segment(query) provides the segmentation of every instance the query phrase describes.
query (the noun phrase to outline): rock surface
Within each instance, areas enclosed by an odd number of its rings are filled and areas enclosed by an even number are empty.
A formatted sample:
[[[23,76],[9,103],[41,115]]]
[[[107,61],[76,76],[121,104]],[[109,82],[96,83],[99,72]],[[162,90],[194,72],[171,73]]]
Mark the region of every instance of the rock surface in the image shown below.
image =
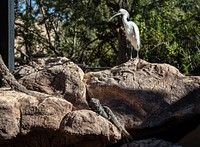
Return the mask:
[[[98,147],[101,143],[101,146],[108,144],[115,143],[116,141],[121,139],[121,134],[113,124],[106,119],[94,112],[90,110],[76,110],[78,111],[74,111],[67,114],[61,123],[60,127],[60,131],[61,130],[67,134],[66,141],[67,141],[69,145],[73,145],[78,146],[76,145],[81,144],[83,146],[93,146],[94,144]],[[71,139],[74,138],[76,137],[79,139]]]
[[[137,59],[133,59],[125,63],[107,70],[96,72],[85,73],[84,81],[85,81],[89,97],[94,97],[99,99],[103,105],[109,106],[117,116],[121,123],[125,125],[128,130],[131,131],[132,135],[137,138],[144,137],[146,131],[146,134],[151,135],[161,132],[167,129],[158,128],[154,133],[150,128],[161,126],[165,123],[174,124],[169,127],[175,128],[184,121],[191,119],[197,119],[196,123],[200,123],[198,119],[200,113],[199,109],[200,99],[200,77],[184,76],[174,67],[167,64],[163,64],[149,63],[143,60],[140,60],[136,68]],[[175,140],[180,139],[180,133]]]
[[[200,147],[200,137],[199,139],[200,133],[200,124],[196,129],[185,136],[181,139],[178,143],[183,145],[185,147]]]
[[[110,122],[101,116],[94,112],[90,110],[80,110],[72,111],[72,104],[64,99],[51,96],[45,97],[34,97],[23,93],[10,90],[0,89],[0,146],[29,146],[33,147],[38,146],[50,146],[54,147],[59,146],[67,146],[69,145],[86,147],[95,145],[97,146],[108,145],[116,142],[122,138],[121,134],[117,128]]]
[[[183,147],[177,144],[172,143],[161,139],[151,138],[150,139],[135,141],[129,144],[125,144],[120,147],[128,147],[126,146],[133,147]]]
[[[36,97],[10,90],[0,90],[0,146],[40,146],[44,147],[71,146],[79,146],[83,147],[94,146],[98,147],[103,146],[119,146],[127,143],[114,125],[103,117],[88,109],[86,98],[89,100],[93,97],[99,99],[102,105],[108,106],[113,112],[121,124],[124,125],[135,141],[128,143],[132,146],[139,146],[149,144],[153,146],[176,145],[167,141],[177,142],[200,124],[200,77],[188,76],[184,76],[174,67],[167,64],[163,64],[149,63],[145,61],[133,59],[125,63],[107,70],[96,72],[84,73],[79,67],[65,58],[50,58],[38,60],[34,65],[22,67],[15,71],[15,75],[23,85],[32,90],[43,92],[48,94],[48,96],[40,97]],[[86,94],[86,87],[87,89],[87,97]]]
[[[62,97],[70,102],[77,108],[82,108],[87,107],[86,94],[86,89],[84,84],[82,81],[84,74],[84,72],[75,64],[68,59],[63,57],[59,57],[57,58],[47,58],[39,59],[35,62],[34,62],[30,65],[23,66],[17,69],[14,74],[18,81],[28,89],[33,90],[60,97]]]
[[[48,129],[57,130],[59,129],[59,125],[64,116],[69,112],[72,111],[72,104],[68,102],[65,100],[57,98],[50,96],[46,98],[39,98],[33,97],[23,93],[8,90],[4,91],[0,90],[0,95],[0,139],[4,140],[7,139],[11,139],[15,137],[20,134],[24,135],[33,130],[33,129],[42,128]]]

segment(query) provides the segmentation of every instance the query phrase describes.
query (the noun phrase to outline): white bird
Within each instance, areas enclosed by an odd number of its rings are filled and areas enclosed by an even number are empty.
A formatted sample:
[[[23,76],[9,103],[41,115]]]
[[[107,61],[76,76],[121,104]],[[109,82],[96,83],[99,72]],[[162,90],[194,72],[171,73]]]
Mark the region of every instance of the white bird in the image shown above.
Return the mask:
[[[131,44],[137,52],[137,58],[139,59],[140,42],[139,30],[137,25],[132,21],[128,21],[127,19],[129,18],[129,14],[125,9],[121,9],[117,12],[119,13],[117,13],[109,19],[109,21],[113,18],[119,15],[123,15],[122,19],[123,25],[124,26],[127,39],[129,40]],[[132,47],[131,49],[131,59],[132,57]]]

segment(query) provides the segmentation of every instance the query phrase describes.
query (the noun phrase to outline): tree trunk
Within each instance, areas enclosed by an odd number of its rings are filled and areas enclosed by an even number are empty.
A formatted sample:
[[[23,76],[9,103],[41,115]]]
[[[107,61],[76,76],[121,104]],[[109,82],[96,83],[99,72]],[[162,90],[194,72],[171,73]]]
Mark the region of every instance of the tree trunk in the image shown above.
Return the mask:
[[[118,34],[118,43],[119,41],[118,50],[118,57],[117,64],[120,64],[126,62],[128,60],[127,57],[128,50],[126,41],[126,37],[124,32],[122,28],[120,28]]]
[[[29,95],[35,96],[38,97],[47,97],[47,95],[42,93],[37,92],[30,90],[29,90],[24,86],[19,83],[15,78],[11,72],[10,74],[10,72],[6,66],[3,60],[1,54],[0,57],[0,80],[4,85],[6,84],[11,87],[11,89],[25,93]],[[1,84],[0,86],[2,86]]]
[[[118,50],[119,48],[118,55],[118,59],[117,64],[120,64],[125,62],[128,61],[128,60],[130,56],[130,52],[127,47],[127,45],[125,33],[122,27],[120,27],[118,33],[118,39],[119,43]],[[128,0],[120,0],[119,2],[119,6],[120,8],[124,8],[128,10]],[[119,18],[120,23],[122,24],[121,22],[121,18]]]

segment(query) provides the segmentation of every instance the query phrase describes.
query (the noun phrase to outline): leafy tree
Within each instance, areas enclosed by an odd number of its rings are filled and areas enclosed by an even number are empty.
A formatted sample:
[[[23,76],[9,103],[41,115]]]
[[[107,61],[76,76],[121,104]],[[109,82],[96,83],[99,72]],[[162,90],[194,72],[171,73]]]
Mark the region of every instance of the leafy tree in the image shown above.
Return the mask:
[[[188,1],[183,1],[181,0],[176,2],[172,1],[157,1],[157,3],[153,3],[144,7],[147,11],[143,11],[142,16],[138,16],[140,19],[140,29],[142,33],[141,40],[145,43],[142,47],[145,51],[145,53],[143,52],[145,59],[154,62],[163,62],[171,64],[177,67],[183,72],[187,74],[192,73],[199,67],[200,60],[199,51],[200,53],[199,46],[200,41],[199,38],[199,11],[198,7],[200,3],[194,0]]]
[[[199,47],[200,41],[199,37],[200,33],[199,2],[198,0],[190,0],[186,1],[182,0],[172,1],[174,0],[165,1],[141,0],[137,1],[133,0],[96,0],[92,1],[88,0],[84,0],[80,1],[76,0],[53,0],[49,1],[29,0],[15,0],[16,4],[16,20],[22,21],[23,23],[16,23],[16,36],[23,38],[21,42],[20,42],[26,49],[25,55],[31,59],[33,53],[44,52],[51,56],[65,56],[77,63],[85,63],[90,66],[112,66],[128,61],[130,46],[126,40],[123,29],[121,18],[119,17],[109,22],[108,19],[113,15],[121,8],[125,8],[130,12],[131,20],[137,24],[140,30],[141,44],[141,58],[151,62],[169,63],[175,66],[183,72],[187,74],[199,74],[198,70],[200,63],[200,52]]]

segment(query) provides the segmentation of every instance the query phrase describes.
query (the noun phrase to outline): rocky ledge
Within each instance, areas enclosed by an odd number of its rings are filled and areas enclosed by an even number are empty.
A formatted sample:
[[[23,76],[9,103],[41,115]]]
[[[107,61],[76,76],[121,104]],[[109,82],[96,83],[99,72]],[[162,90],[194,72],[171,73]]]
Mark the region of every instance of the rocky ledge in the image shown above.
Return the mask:
[[[28,89],[47,94],[38,97],[15,91],[9,89],[1,88],[0,93],[0,146],[46,146],[107,146],[126,146],[128,142],[128,146],[179,146],[184,145],[184,137],[198,127],[200,123],[200,77],[196,76],[186,76],[182,74],[174,67],[167,64],[150,63],[143,60],[137,61],[133,59],[125,63],[107,70],[85,73],[75,64],[66,58],[50,58],[37,60],[34,64],[24,66],[17,69],[14,74],[18,81]],[[92,97],[98,99],[102,105],[110,108],[120,123],[131,135],[134,141],[127,141],[116,126],[107,119],[90,109],[88,103]],[[196,145],[200,144],[198,141]]]

